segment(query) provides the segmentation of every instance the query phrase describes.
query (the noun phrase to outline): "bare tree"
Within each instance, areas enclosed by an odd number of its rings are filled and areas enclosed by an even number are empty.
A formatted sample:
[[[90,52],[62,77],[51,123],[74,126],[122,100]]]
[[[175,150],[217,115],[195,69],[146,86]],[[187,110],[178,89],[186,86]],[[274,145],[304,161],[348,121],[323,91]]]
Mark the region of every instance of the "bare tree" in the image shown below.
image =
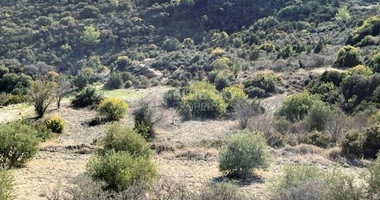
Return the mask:
[[[72,88],[71,89],[71,84],[68,80],[66,76],[62,75],[60,75],[57,80],[56,94],[57,106],[60,110],[61,100],[65,97],[70,93]]]
[[[348,120],[347,117],[344,112],[339,109],[335,111],[334,110],[334,114],[331,120],[327,121],[325,128],[327,133],[328,132],[331,135],[334,141],[336,141],[343,135],[345,127],[347,127],[348,123],[347,125]]]
[[[158,97],[154,95],[150,95],[140,100],[138,107],[133,113],[134,118],[135,122],[135,129],[146,138],[153,138],[155,137],[155,133],[154,128],[155,124],[159,122],[165,118],[165,115],[163,111],[162,113],[159,109],[163,107],[162,98]]]
[[[38,114],[37,118],[42,118],[48,107],[54,100],[55,98],[55,91],[56,85],[54,82],[42,79],[34,81],[29,91],[28,90],[28,95],[30,98],[37,114]]]
[[[247,128],[248,122],[251,117],[262,113],[264,112],[264,108],[258,103],[255,101],[252,103],[246,100],[244,100],[242,99],[234,104],[233,107],[233,117],[237,120],[239,120],[241,128],[243,129]]]

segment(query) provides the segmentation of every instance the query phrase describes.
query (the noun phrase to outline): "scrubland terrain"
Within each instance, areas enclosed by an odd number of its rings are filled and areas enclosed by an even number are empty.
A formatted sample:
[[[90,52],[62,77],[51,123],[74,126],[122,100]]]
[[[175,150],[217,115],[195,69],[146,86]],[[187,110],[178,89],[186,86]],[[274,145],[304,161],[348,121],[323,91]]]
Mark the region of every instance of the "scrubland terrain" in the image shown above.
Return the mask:
[[[171,199],[220,200],[262,199],[275,200],[355,200],[380,198],[380,60],[380,4],[373,0],[256,0],[97,0],[65,0],[61,1],[39,0],[0,0],[0,200],[23,199],[74,200],[122,200],[126,199],[145,200]]]

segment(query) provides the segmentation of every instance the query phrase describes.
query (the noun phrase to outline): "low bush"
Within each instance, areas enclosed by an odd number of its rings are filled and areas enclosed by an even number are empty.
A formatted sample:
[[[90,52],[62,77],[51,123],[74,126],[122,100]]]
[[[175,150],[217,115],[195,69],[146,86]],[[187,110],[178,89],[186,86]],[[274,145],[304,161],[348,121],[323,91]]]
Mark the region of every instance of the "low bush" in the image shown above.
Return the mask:
[[[348,70],[347,74],[350,75],[355,75],[353,74],[368,76],[372,75],[374,73],[372,69],[370,67],[362,65],[358,65]]]
[[[284,117],[288,120],[292,122],[298,121],[303,119],[308,113],[310,108],[318,101],[320,101],[318,97],[307,92],[302,92],[304,93],[296,93],[286,98],[282,105],[277,112],[277,115],[280,116]]]
[[[5,169],[0,167],[0,199],[3,200],[10,200],[14,199],[14,181],[12,176],[11,175],[10,171],[8,171]]]
[[[371,60],[371,63],[373,71],[378,72],[380,72],[380,53],[378,53],[374,55]]]
[[[364,21],[354,32],[353,35],[352,35],[348,38],[347,43],[352,44],[356,44],[362,41],[365,37],[370,35],[375,36],[380,34],[380,17],[376,16],[372,16]]]
[[[154,179],[158,176],[156,170],[155,166],[149,158],[141,157],[136,157],[132,156],[129,152],[123,151],[116,152],[112,151],[108,151],[102,156],[95,156],[91,157],[87,165],[87,174],[95,180],[100,181],[104,181],[107,185],[105,189],[119,192],[125,190],[129,187],[136,184],[143,183],[148,185],[152,183]]]
[[[318,131],[323,131],[325,130],[327,125],[333,117],[333,112],[329,106],[325,103],[321,101],[316,101],[312,106],[308,112],[307,116],[305,117],[306,125],[309,131],[317,130]]]
[[[340,143],[342,150],[342,152],[341,150],[343,156],[352,157],[361,157],[363,154],[363,146],[365,139],[365,135],[362,133],[358,131],[350,131],[352,132],[348,132],[341,140]]]
[[[57,115],[52,115],[47,118],[44,123],[45,123],[46,127],[52,131],[52,132],[57,133],[62,133],[63,130],[65,126],[65,122],[62,117],[61,117]]]
[[[308,144],[311,144],[319,147],[326,148],[333,142],[331,141],[333,141],[331,136],[321,132],[312,132],[314,133],[310,133],[305,137],[304,142]]]
[[[99,9],[94,6],[90,5],[86,5],[80,12],[80,16],[82,19],[91,18],[96,18],[99,14]]]
[[[132,63],[132,60],[127,56],[119,56],[116,61],[116,69],[119,71],[127,71],[130,66],[131,68]]]
[[[136,133],[132,128],[125,126],[121,125],[118,123],[113,123],[108,126],[106,131],[106,135],[103,141],[104,150],[108,151],[113,150],[117,152],[124,151],[128,152],[131,156],[136,157],[150,157],[152,153],[149,145],[142,136]]]
[[[231,87],[224,88],[222,92],[222,94],[226,103],[228,104],[228,108],[230,109],[234,109],[233,108],[238,102],[243,101],[248,99],[248,97],[245,93],[243,89],[238,86],[229,86]]]
[[[111,73],[104,86],[104,88],[112,90],[113,89],[119,89],[123,87],[123,82],[122,77],[120,73]]]
[[[116,98],[107,98],[103,100],[102,100],[99,105],[98,108],[99,112],[107,117],[108,120],[113,121],[117,121],[124,117],[128,108],[128,106],[126,102],[124,100]]]
[[[249,79],[244,82],[244,90],[248,95],[251,99],[252,98],[258,97],[259,98],[268,96],[276,91],[276,87],[277,85],[281,80],[281,78],[275,75],[271,74],[259,74]]]
[[[221,116],[225,114],[227,105],[224,101],[223,96],[218,92],[214,86],[206,82],[199,82],[191,85],[189,90],[190,92],[183,97],[181,103],[181,109],[180,111],[183,117],[187,119],[196,118],[215,118]]]
[[[377,154],[379,153],[380,147],[380,124],[375,124],[369,127],[364,130],[365,139],[363,145],[363,154],[364,158],[376,158]]]
[[[95,88],[87,87],[89,88],[86,88],[74,97],[74,98],[71,103],[73,107],[78,108],[83,108],[89,106],[95,106],[99,104],[103,98],[100,94],[98,94]]]
[[[7,165],[11,167],[18,166],[23,164],[34,156],[37,152],[39,143],[39,139],[37,137],[37,132],[35,128],[26,124],[19,122],[13,122],[8,124],[0,125],[0,165],[3,166]]]
[[[369,173],[369,175],[366,181],[367,181],[368,185],[368,191],[369,195],[368,198],[371,199],[379,199],[380,197],[380,154],[378,154],[377,157],[376,161],[373,163],[368,167]]]
[[[180,89],[171,89],[165,93],[163,99],[164,97],[164,104],[169,108],[179,108],[182,98],[183,95]]]
[[[361,64],[361,60],[360,53],[358,49],[352,46],[344,46],[339,50],[335,61],[334,62],[334,67],[341,68],[350,68],[358,65]]]
[[[276,179],[273,183],[273,199],[321,199],[338,200],[349,199],[358,200],[363,198],[362,186],[354,184],[353,178],[343,174],[340,170],[334,169],[326,172],[312,166],[300,165],[301,166],[291,165],[285,166],[284,174]]]
[[[281,133],[277,132],[270,132],[265,135],[266,140],[268,145],[274,148],[279,148],[284,147],[286,143],[285,138]]]
[[[237,133],[230,136],[227,141],[225,146],[221,147],[218,157],[220,171],[226,174],[227,176],[235,178],[246,178],[250,176],[253,169],[261,168],[265,168],[268,164],[268,158],[267,145],[264,136],[260,133],[251,134],[247,133]]]
[[[162,49],[169,52],[181,49],[182,48],[182,44],[181,43],[178,39],[174,38],[169,38],[165,40],[164,40],[162,44]]]
[[[53,137],[53,133],[51,129],[47,127],[47,125],[42,121],[38,122],[37,122],[33,125],[34,127],[37,131],[37,137],[43,142],[47,140],[52,138]]]

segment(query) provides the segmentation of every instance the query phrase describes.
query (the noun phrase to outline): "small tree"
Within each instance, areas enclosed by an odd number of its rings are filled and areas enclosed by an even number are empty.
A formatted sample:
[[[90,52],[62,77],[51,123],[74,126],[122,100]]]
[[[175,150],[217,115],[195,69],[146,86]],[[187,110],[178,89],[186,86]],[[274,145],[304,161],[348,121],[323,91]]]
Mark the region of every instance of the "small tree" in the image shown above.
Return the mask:
[[[107,81],[105,85],[103,86],[107,89],[118,89],[122,88],[123,84],[123,82],[122,77],[120,73],[119,73],[114,72],[110,74],[110,76]]]
[[[284,117],[288,120],[293,122],[301,120],[308,114],[309,110],[314,104],[317,101],[319,101],[318,96],[313,95],[307,92],[302,92],[304,93],[298,93],[290,95],[292,96],[287,97],[283,104],[279,109],[277,112],[277,115]]]
[[[252,134],[244,133],[239,133],[229,136],[231,137],[227,140],[227,144],[220,149],[218,158],[219,162],[219,167],[220,171],[224,172],[229,176],[239,178],[247,178],[251,173],[253,169],[266,167],[268,164],[268,156],[266,140],[261,133]]]
[[[91,26],[85,26],[83,33],[81,37],[84,43],[87,44],[98,44],[100,41],[100,35],[101,35],[100,31],[96,30],[95,27],[90,25]]]
[[[56,83],[46,80],[37,80],[35,81],[34,81],[28,93],[36,112],[37,112],[38,116],[36,117],[41,118],[42,118],[48,107],[53,101],[55,98]]]
[[[343,6],[339,8],[337,13],[335,14],[335,18],[337,21],[347,23],[351,17],[349,12],[347,8],[347,6]]]
[[[57,80],[56,94],[57,104],[58,109],[60,108],[61,104],[61,100],[68,95],[71,91],[71,84],[68,80],[66,76],[62,75],[60,75]]]
[[[250,118],[256,115],[261,114],[264,112],[264,109],[261,105],[260,107],[260,103],[255,101],[251,102],[249,100],[243,99],[239,99],[234,103],[232,108],[233,112],[233,117],[237,120],[239,121],[241,129],[243,129],[247,128],[248,122]]]

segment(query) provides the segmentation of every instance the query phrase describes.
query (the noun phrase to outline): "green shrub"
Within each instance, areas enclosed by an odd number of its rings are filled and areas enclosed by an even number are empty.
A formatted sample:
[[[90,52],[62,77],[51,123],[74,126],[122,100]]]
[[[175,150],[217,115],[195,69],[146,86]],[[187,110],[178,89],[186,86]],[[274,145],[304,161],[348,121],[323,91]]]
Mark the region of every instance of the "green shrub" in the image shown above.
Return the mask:
[[[334,169],[326,172],[312,166],[300,165],[301,166],[291,165],[285,166],[284,174],[276,179],[273,183],[274,195],[274,199],[318,199],[341,200],[348,199],[359,200],[363,198],[362,187],[355,184],[353,178],[343,174],[340,170]]]
[[[171,38],[164,40],[162,44],[162,49],[163,49],[168,52],[177,50],[181,49],[182,45],[180,41],[178,39],[174,38]]]
[[[314,103],[308,112],[308,113],[305,119],[306,123],[306,127],[307,127],[309,131],[317,130],[318,131],[324,131],[326,127],[326,126],[333,118],[333,112],[329,106],[325,103],[321,101],[315,101]]]
[[[65,124],[65,122],[62,117],[61,117],[57,115],[51,115],[53,116],[49,116],[45,121],[45,124],[47,128],[51,130],[52,132],[57,133],[61,133],[63,131]]]
[[[9,73],[9,69],[7,67],[0,65],[0,78],[2,78],[5,74]]]
[[[140,104],[138,108],[133,112],[134,120],[134,129],[137,133],[141,135],[146,139],[150,139],[154,138],[156,133],[155,132],[154,127],[155,123],[156,123],[160,120],[161,116],[157,115],[157,111],[154,104],[151,99],[147,101],[144,100],[140,101]]]
[[[304,93],[296,93],[286,98],[282,105],[277,112],[277,115],[280,116],[284,117],[288,120],[292,122],[298,121],[303,119],[308,113],[310,108],[314,105],[315,102],[319,101],[318,97],[307,92],[302,92]]]
[[[378,39],[376,37],[369,35],[368,35],[364,37],[360,42],[356,44],[356,46],[361,47],[376,45],[378,43]]]
[[[98,108],[99,112],[107,117],[107,119],[113,121],[117,121],[124,117],[128,108],[128,106],[126,102],[124,100],[116,98],[107,98],[103,100],[102,100],[99,105]]]
[[[338,10],[338,11],[335,15],[335,19],[338,21],[342,22],[347,23],[351,16],[350,15],[349,10],[348,12],[347,6],[341,6]]]
[[[246,178],[250,176],[253,169],[262,168],[266,167],[268,164],[268,156],[267,147],[265,139],[261,133],[252,134],[244,133],[237,133],[230,136],[227,141],[225,146],[222,147],[219,151],[218,159],[219,163],[219,170],[224,173],[231,177],[240,178]]]
[[[364,158],[376,158],[377,154],[379,153],[380,147],[380,124],[375,124],[369,127],[364,130],[365,139],[363,145],[363,154]]]
[[[338,52],[336,60],[334,62],[334,67],[341,68],[350,68],[358,65],[361,64],[361,60],[360,53],[358,49],[352,46],[343,46]]]
[[[0,167],[0,199],[3,200],[11,200],[15,198],[14,193],[14,181],[12,176],[10,172],[5,169]]]
[[[230,68],[233,64],[229,58],[227,57],[220,57],[222,58],[218,58],[211,63],[209,71],[210,69],[210,71],[214,70],[218,70],[218,71],[222,70],[226,70]]]
[[[70,26],[74,24],[75,23],[75,19],[73,17],[69,16],[65,17],[64,17],[60,20],[60,24],[67,26]]]
[[[378,53],[374,55],[371,60],[372,67],[373,71],[378,72],[380,72],[380,53]]]
[[[99,9],[94,6],[90,5],[86,5],[80,12],[79,14],[81,18],[85,19],[88,18],[94,18],[98,17],[99,13]]]
[[[281,133],[277,132],[270,132],[270,133],[265,135],[266,140],[268,145],[274,148],[279,148],[284,147],[286,143],[285,138]]]
[[[274,49],[276,49],[274,45],[269,43],[265,43],[259,46],[260,51],[261,50],[267,51],[268,52],[272,52],[276,50]]]
[[[367,181],[368,185],[369,199],[379,199],[380,195],[380,154],[378,154],[377,157],[376,161],[369,166],[368,168],[369,172],[369,176],[366,181]]]
[[[5,125],[0,125],[0,165],[2,166],[7,165],[11,167],[16,166],[20,166],[28,160],[32,158],[37,152],[39,143],[39,139],[37,137],[37,131],[31,126],[18,122],[13,122]]]
[[[143,183],[148,185],[152,183],[154,179],[158,176],[156,170],[155,164],[149,158],[141,157],[133,157],[130,153],[123,151],[117,152],[111,151],[106,153],[102,156],[92,156],[89,161],[87,165],[87,174],[95,180],[100,181],[104,181],[107,185],[105,189],[109,190],[113,190],[119,192],[125,190],[129,187],[135,184]]]
[[[228,108],[232,109],[235,105],[237,103],[243,100],[247,100],[248,98],[248,97],[245,93],[243,89],[238,86],[229,86],[231,87],[224,88],[222,92],[222,94],[226,103],[228,104]]]
[[[374,16],[372,16],[364,21],[354,32],[352,36],[349,37],[347,43],[354,44],[356,44],[362,41],[366,36],[370,35],[375,36],[379,34],[380,32],[380,17]]]
[[[361,75],[355,74],[351,75],[353,76],[348,76],[343,79],[340,89],[347,103],[344,106],[345,111],[350,112],[354,111],[355,108],[365,99],[371,95],[370,87],[371,83],[370,84],[371,79],[369,77]]]
[[[39,25],[42,26],[48,26],[52,25],[53,21],[54,20],[50,17],[44,16],[39,16],[37,20]]]
[[[341,139],[340,144],[342,149],[341,152],[343,156],[352,157],[358,157],[356,158],[363,156],[363,146],[365,139],[365,135],[362,133],[358,131],[353,131],[349,132]]]
[[[42,121],[38,122],[37,122],[33,125],[34,127],[37,131],[37,138],[38,138],[43,142],[47,140],[52,138],[53,137],[53,133],[51,129],[47,127],[45,123]],[[30,124],[26,123],[29,125],[32,125]]]
[[[263,97],[268,96],[276,91],[276,87],[277,85],[281,80],[281,78],[275,75],[271,74],[259,74],[245,81],[244,82],[244,90],[248,95],[251,98],[259,97],[259,98]]]
[[[132,60],[127,56],[119,56],[116,61],[116,66],[118,71],[126,71],[132,64]]]
[[[225,103],[222,95],[218,92],[214,86],[206,82],[200,82],[190,85],[190,93],[185,95],[182,99],[181,104],[181,113],[186,119],[193,118],[215,118],[224,115],[226,111],[226,103]]]
[[[217,90],[220,91],[227,87],[231,86],[232,85],[235,78],[232,72],[226,71],[220,71],[216,76],[214,82],[215,85]]]
[[[81,91],[86,87],[88,86],[89,82],[89,77],[88,77],[83,73],[82,73],[78,74],[78,75],[74,77],[73,82],[72,80],[73,86],[75,86],[77,90],[77,91]]]
[[[285,59],[289,57],[291,57],[295,55],[296,55],[296,54],[295,50],[294,50],[292,45],[289,44],[280,49],[279,54],[278,52],[277,58],[280,58]]]
[[[338,71],[332,70],[328,71],[327,69],[325,72],[324,71],[320,77],[319,76],[320,81],[325,83],[332,82],[335,86],[339,86],[345,76],[345,73],[342,73]]]
[[[122,151],[128,152],[131,156],[136,157],[145,157],[149,158],[152,153],[150,149],[150,146],[141,135],[137,134],[132,128],[125,126],[121,125],[118,123],[112,123],[107,127],[106,131],[106,135],[103,141],[104,146],[104,150],[109,151],[113,150],[117,152]]]
[[[308,134],[305,139],[305,143],[314,145],[319,147],[326,148],[333,142],[331,141],[333,141],[331,136],[327,134],[320,132],[313,132]]]
[[[313,199],[320,199],[320,196],[326,188],[324,188],[324,185],[321,181],[323,173],[316,168],[311,166],[299,165],[301,166],[291,165],[287,165],[284,169],[284,174],[281,176],[273,180],[272,187],[274,195],[282,196],[287,193],[297,188],[302,187],[302,185],[306,184],[311,181],[314,182],[314,186],[322,185],[323,190],[319,191],[314,191],[318,194],[312,194],[318,197]]]
[[[168,90],[164,95],[164,103],[167,107],[172,108],[179,108],[182,98],[182,93],[180,89],[170,89],[172,90]]]
[[[87,87],[81,92],[75,96],[71,103],[73,107],[79,108],[83,108],[89,106],[94,106],[99,104],[103,98],[100,94],[97,93],[95,88]]]
[[[368,76],[372,75],[374,73],[372,69],[370,67],[362,65],[358,65],[348,70],[347,75],[355,75],[353,74]]]
[[[321,98],[325,99],[330,95],[332,94],[330,93],[336,89],[336,86],[331,82],[323,82],[319,80],[314,80],[308,87],[308,91],[312,94],[316,94],[321,95]]]
[[[122,77],[120,73],[114,73],[116,72],[112,73],[111,72],[110,76],[104,86],[107,89],[111,89],[109,90],[115,89],[119,89],[123,87],[123,82]]]

